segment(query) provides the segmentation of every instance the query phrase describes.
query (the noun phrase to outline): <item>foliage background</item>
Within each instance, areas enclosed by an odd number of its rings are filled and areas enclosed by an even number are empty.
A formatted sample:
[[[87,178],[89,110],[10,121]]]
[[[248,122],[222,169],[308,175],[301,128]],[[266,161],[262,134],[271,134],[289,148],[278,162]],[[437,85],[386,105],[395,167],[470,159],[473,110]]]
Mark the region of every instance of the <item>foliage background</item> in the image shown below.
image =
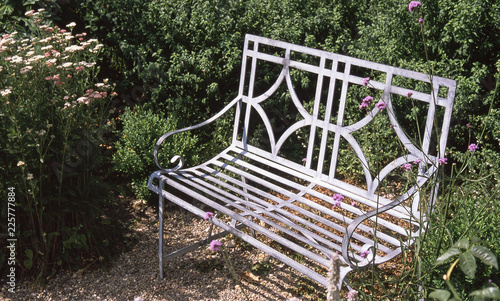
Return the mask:
[[[462,164],[469,160],[470,164],[461,182],[453,182],[454,208],[460,209],[468,222],[471,215],[484,214],[488,211],[475,211],[480,201],[498,187],[500,164],[500,100],[492,97],[500,53],[500,0],[466,1],[440,0],[423,1],[421,11],[424,21],[425,42],[421,38],[420,29],[414,15],[408,14],[408,1],[396,0],[371,1],[361,0],[344,1],[296,0],[159,0],[145,1],[123,0],[62,0],[26,1],[4,0],[0,8],[1,30],[23,27],[22,11],[29,7],[44,7],[51,13],[54,20],[63,24],[73,21],[86,26],[76,30],[85,30],[105,44],[101,74],[116,82],[121,101],[115,104],[120,110],[140,104],[141,108],[162,118],[153,118],[160,129],[165,125],[160,119],[175,120],[177,128],[192,125],[214,114],[235,96],[244,34],[250,33],[335,52],[426,73],[429,69],[424,49],[424,43],[435,74],[457,80],[458,86],[449,142],[449,163],[447,173],[450,174],[453,163]],[[500,246],[495,238],[496,229],[491,225],[500,224],[498,206],[492,205],[487,208],[491,214],[470,226],[463,219],[447,217],[451,233],[442,244],[448,244],[471,231],[485,240],[496,254],[500,254]],[[155,168],[145,157],[141,168],[129,168],[125,163],[128,157],[117,154],[115,158],[116,165],[128,180],[140,182]],[[214,131],[200,133],[196,138],[187,138],[186,146],[195,141],[211,150],[211,144],[225,145],[221,138],[227,137],[227,122],[221,122]],[[139,153],[148,151],[139,148],[138,141],[125,141],[119,131],[133,128],[138,130],[141,125],[135,118],[124,118],[122,127],[118,127],[118,147],[127,145]],[[477,143],[479,148],[471,159],[465,155],[469,143]],[[427,243],[429,248],[434,244],[436,256],[442,243],[432,240]],[[497,196],[493,196],[493,204],[498,204]],[[497,271],[495,281],[500,282]]]

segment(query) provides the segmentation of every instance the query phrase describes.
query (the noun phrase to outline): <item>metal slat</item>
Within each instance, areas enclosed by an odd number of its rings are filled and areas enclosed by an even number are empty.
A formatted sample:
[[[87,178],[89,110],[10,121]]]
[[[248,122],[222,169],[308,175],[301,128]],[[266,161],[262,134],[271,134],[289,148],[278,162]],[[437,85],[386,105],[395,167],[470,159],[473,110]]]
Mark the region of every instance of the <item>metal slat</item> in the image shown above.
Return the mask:
[[[237,213],[218,203],[202,195],[191,190],[186,191],[185,186],[169,177],[168,185],[198,199],[200,201],[220,212],[227,215],[233,219],[238,221],[248,227],[252,228],[279,243],[307,257],[312,260],[325,266],[328,266],[328,260],[296,244],[253,222],[247,219],[243,218],[241,214]],[[259,219],[263,219],[261,216],[234,202],[235,203],[226,203],[247,214],[245,215]],[[201,187],[197,188],[214,197],[213,193]],[[283,231],[289,231],[283,228]],[[277,228],[282,226],[276,225]],[[269,223],[273,223],[270,220]],[[294,235],[291,232],[290,235]]]
[[[249,169],[253,169],[253,171],[257,172],[264,176],[271,178],[280,183],[293,187],[294,182],[283,178],[254,166],[243,161],[240,162],[242,166]],[[392,230],[399,233],[399,234],[407,236],[407,232],[406,229],[380,218],[377,218],[381,221],[374,221],[375,218],[373,218],[372,221],[376,222],[386,227],[388,227]],[[245,172],[242,176],[246,178],[252,178],[255,182],[260,184],[261,178],[252,175]],[[354,210],[350,211],[358,215],[362,215],[365,213],[357,208],[354,208]],[[225,168],[232,172],[237,173],[237,171],[227,166]],[[219,163],[219,167],[223,167],[223,163]],[[229,155],[225,155],[224,158],[231,160],[227,156]],[[325,213],[322,209],[319,208],[317,209]],[[343,218],[345,218],[345,216],[338,214]],[[353,221],[347,218],[346,218],[346,220]],[[399,245],[399,242],[396,243]]]

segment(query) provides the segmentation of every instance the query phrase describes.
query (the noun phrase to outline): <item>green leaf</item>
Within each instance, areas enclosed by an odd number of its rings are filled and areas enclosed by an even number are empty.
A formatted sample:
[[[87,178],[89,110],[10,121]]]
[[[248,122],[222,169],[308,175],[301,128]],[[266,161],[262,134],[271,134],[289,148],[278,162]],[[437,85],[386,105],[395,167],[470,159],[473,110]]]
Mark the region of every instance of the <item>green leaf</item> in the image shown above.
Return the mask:
[[[495,287],[491,286],[493,287],[488,287],[483,289],[474,291],[471,294],[470,292],[470,296],[477,296],[485,298],[498,299],[500,299],[500,289],[497,287]]]
[[[447,301],[451,295],[451,294],[449,291],[445,290],[436,290],[429,294],[429,297],[440,300],[441,301]]]
[[[465,238],[461,239],[452,246],[453,247],[464,249],[468,249],[470,244],[468,238]]]
[[[462,252],[460,249],[452,247],[453,248],[448,249],[446,252],[436,259],[436,265],[440,265],[444,263],[445,261],[454,256],[461,254]]]
[[[25,268],[30,269],[32,267],[33,263],[34,262],[30,259],[25,259],[23,262]]]
[[[464,273],[465,274],[470,277],[474,277],[475,271],[477,266],[476,263],[474,256],[468,251],[463,253],[459,256],[460,267],[461,269]]]
[[[498,268],[498,262],[496,257],[494,253],[486,247],[482,246],[472,246],[469,251],[477,258],[481,260],[484,264],[495,267],[497,270]]]
[[[28,257],[31,261],[33,258],[33,251],[30,249],[26,249],[24,252],[27,258]]]

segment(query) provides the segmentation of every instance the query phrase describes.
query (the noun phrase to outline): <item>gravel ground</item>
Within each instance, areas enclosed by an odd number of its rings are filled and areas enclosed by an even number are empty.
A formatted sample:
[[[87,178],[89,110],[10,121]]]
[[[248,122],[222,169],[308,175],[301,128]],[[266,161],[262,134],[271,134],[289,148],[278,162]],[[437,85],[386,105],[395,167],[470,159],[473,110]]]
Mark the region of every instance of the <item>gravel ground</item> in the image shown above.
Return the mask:
[[[243,288],[251,301],[268,300],[288,300],[297,290],[296,280],[300,276],[297,272],[270,258],[262,252],[230,238],[225,241],[225,245],[235,245],[227,249],[236,271],[242,277],[242,286],[236,284],[226,266],[220,253],[211,252],[207,246],[165,263],[165,279],[160,280],[158,274],[157,243],[157,228],[158,220],[153,209],[136,200],[131,207],[137,222],[133,234],[138,240],[131,250],[121,255],[108,267],[89,267],[74,273],[60,273],[50,279],[45,289],[41,290],[29,282],[20,283],[15,294],[8,293],[4,286],[0,292],[0,300],[142,300],[173,300],[177,301],[188,300],[247,300],[242,292]],[[170,251],[205,238],[209,223],[187,212],[176,210],[166,216],[166,233]],[[252,267],[265,272],[258,277],[250,272]]]

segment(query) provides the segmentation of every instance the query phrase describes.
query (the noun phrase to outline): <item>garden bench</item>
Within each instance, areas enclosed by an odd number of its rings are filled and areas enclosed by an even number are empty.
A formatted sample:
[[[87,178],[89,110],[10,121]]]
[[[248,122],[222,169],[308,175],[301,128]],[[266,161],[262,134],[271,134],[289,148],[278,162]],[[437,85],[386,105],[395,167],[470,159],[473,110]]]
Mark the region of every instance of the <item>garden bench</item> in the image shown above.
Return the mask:
[[[426,218],[436,199],[440,159],[444,157],[456,85],[455,81],[328,52],[247,34],[245,38],[238,95],[219,113],[201,124],[167,133],[158,139],[154,151],[155,160],[160,169],[150,176],[148,188],[159,195],[159,255],[160,277],[163,278],[163,260],[173,258],[228,234],[232,234],[323,285],[327,285],[326,273],[331,255],[338,252],[342,263],[339,288],[347,272],[376,264],[387,262],[412,245],[427,225]],[[235,120],[230,146],[207,162],[197,166],[185,168],[183,159],[176,155],[170,162],[178,165],[170,169],[161,166],[158,158],[162,142],[171,135],[203,127],[231,112]],[[217,212],[210,222],[224,231],[206,238],[206,239],[164,256],[164,198],[202,218],[208,211]],[[362,175],[361,180],[353,181],[354,175]]]

